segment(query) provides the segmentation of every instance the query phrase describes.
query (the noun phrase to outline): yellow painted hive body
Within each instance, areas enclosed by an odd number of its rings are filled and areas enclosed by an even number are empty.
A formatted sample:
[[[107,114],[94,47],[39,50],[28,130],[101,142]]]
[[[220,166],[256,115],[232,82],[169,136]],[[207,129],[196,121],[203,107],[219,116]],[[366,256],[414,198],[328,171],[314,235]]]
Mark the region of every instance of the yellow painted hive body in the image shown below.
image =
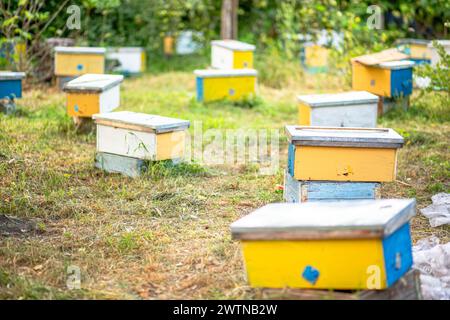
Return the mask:
[[[380,96],[391,97],[391,71],[388,69],[384,69],[372,66],[364,65],[353,61],[352,66],[352,86],[353,90],[366,90],[372,93],[376,94]]]
[[[364,182],[387,182],[394,181],[396,176],[397,151],[403,144],[403,138],[391,129],[352,128],[330,127],[332,128],[318,127],[287,126],[286,130],[290,144],[288,165],[290,174],[297,180],[308,181],[341,181]]]
[[[260,208],[236,221],[231,226],[232,237],[240,241],[249,284],[253,287],[266,288],[284,288],[361,290],[366,289],[381,290],[390,287],[412,268],[411,239],[409,221],[415,214],[415,199],[383,199],[381,200],[356,200],[298,203],[273,203]]]
[[[305,46],[305,63],[307,67],[316,68],[323,67],[327,67],[328,65],[328,60],[329,50],[326,48],[322,46],[318,45],[313,45],[309,46]]]
[[[251,69],[240,70],[197,70],[195,71],[197,78],[197,100],[200,101],[206,102],[225,99],[233,100],[234,101],[253,96],[256,92],[257,78],[257,74],[255,70]]]

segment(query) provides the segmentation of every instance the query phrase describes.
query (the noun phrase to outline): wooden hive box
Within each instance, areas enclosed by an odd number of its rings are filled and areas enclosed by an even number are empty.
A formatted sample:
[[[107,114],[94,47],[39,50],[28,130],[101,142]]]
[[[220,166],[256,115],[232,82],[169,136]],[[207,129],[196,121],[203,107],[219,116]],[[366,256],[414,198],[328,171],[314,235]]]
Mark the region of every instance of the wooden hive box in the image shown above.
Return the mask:
[[[313,73],[317,73],[324,72],[328,70],[328,63],[329,49],[323,46],[316,44],[306,44],[302,49],[301,56],[301,60],[304,67],[308,72]]]
[[[234,100],[238,100],[255,94],[257,81],[257,71],[253,69],[241,69],[219,70],[195,70],[196,79],[197,101],[202,102],[206,102],[225,99]]]
[[[299,106],[299,124],[307,126],[324,126],[347,127],[376,127],[377,119],[377,106],[379,98],[377,96],[365,91],[353,91],[344,93],[328,94],[302,95],[298,96]]]
[[[256,46],[235,40],[216,40],[211,42],[211,67],[218,69],[247,69],[245,68],[253,69],[253,53]]]
[[[431,59],[431,52],[428,46],[430,42],[429,40],[419,39],[400,39],[396,41],[397,47],[400,51],[408,55],[410,60],[414,61],[417,64],[430,63]]]
[[[290,144],[288,152],[288,171],[296,180],[369,182],[389,182],[395,180],[396,174],[397,150],[403,146],[404,139],[392,129],[380,128],[354,128],[290,126],[286,126],[286,133]]]
[[[326,181],[301,181],[294,179],[287,169],[284,178],[284,184],[283,197],[286,202],[297,203],[301,202],[314,201],[348,200],[371,199],[380,199],[380,183],[372,182],[348,182]]]
[[[95,74],[103,74],[105,71],[105,48],[97,47],[61,47],[59,46],[54,48],[55,56],[55,75],[59,77],[76,76],[90,73]]]
[[[123,47],[119,48],[109,48],[107,51],[107,59],[114,59],[119,60],[120,65],[114,70],[125,74],[138,74],[144,72],[146,68],[146,56],[144,48],[138,47]]]
[[[413,81],[412,77],[414,62],[407,60],[403,60],[399,61],[392,61],[384,62],[374,65],[365,65],[356,61],[352,61],[352,86],[353,90],[363,90],[384,97],[403,97],[411,95],[412,91]]]
[[[428,47],[431,53],[431,64],[434,68],[440,61],[440,57],[438,53],[437,48],[434,46],[432,42],[428,45]],[[437,44],[438,43],[445,48],[444,49],[448,55],[449,53],[450,55],[450,40],[437,40]]]
[[[0,71],[0,99],[9,98],[9,99],[22,98],[22,80],[25,76],[25,73],[21,72]]]
[[[86,74],[67,83],[63,89],[67,94],[67,111],[70,116],[77,117],[91,117],[93,114],[109,112],[120,106],[120,84],[123,80],[123,75]]]
[[[185,153],[187,129],[189,128],[190,122],[189,121],[155,115],[125,111],[102,114],[97,114],[93,116],[95,122],[97,127],[97,152],[111,154],[145,160],[149,160],[153,161],[182,159]]]
[[[234,222],[231,226],[232,237],[240,240],[249,283],[252,287],[273,288],[302,288],[356,290],[373,289],[380,290],[390,287],[412,267],[412,252],[409,220],[415,215],[415,199],[384,199],[382,200],[361,200],[330,202],[285,203],[269,204]]]

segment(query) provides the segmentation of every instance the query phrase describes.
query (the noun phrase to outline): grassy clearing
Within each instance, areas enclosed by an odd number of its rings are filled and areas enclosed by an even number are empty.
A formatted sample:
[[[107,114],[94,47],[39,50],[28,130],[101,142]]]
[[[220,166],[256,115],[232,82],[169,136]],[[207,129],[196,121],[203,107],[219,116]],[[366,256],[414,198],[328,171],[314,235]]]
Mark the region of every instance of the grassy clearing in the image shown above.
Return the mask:
[[[21,109],[15,117],[0,116],[0,213],[36,221],[39,232],[18,237],[0,237],[0,298],[56,299],[61,298],[207,298],[211,299],[258,298],[260,293],[247,287],[238,244],[230,239],[229,224],[255,208],[270,202],[281,201],[282,196],[275,187],[283,181],[282,173],[287,157],[286,142],[281,143],[281,170],[274,176],[259,176],[257,165],[228,165],[204,167],[197,164],[178,167],[162,164],[153,165],[147,174],[138,179],[106,174],[94,168],[95,138],[94,134],[77,134],[65,112],[63,95],[50,87],[37,90],[28,90],[20,103]],[[289,81],[277,89],[260,85],[260,98],[239,105],[223,102],[204,105],[194,101],[195,81],[190,70],[207,64],[207,60],[194,58],[179,71],[161,73],[157,67],[144,77],[128,79],[123,85],[121,110],[131,110],[202,121],[203,129],[272,128],[281,130],[285,124],[295,123],[297,116],[295,96],[302,93],[346,90],[339,77],[320,75],[299,75],[298,81]],[[412,107],[408,112],[394,111],[380,119],[379,125],[395,128],[407,138],[407,145],[400,151],[398,181],[383,186],[383,197],[417,197],[419,209],[430,203],[430,196],[438,192],[449,191],[450,157],[448,148],[450,140],[449,106],[440,105],[433,95],[413,99]],[[431,228],[426,219],[419,215],[413,222],[413,241],[434,234],[444,241],[450,240],[449,227]],[[68,290],[66,269],[70,264],[81,268],[82,286],[81,290]]]

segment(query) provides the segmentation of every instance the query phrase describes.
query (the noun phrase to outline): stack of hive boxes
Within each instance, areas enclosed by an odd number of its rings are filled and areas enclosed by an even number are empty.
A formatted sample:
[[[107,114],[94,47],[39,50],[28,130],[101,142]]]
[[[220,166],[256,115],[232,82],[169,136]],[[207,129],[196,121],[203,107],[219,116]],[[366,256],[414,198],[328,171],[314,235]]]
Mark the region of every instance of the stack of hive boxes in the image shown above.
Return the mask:
[[[197,101],[201,102],[205,102],[224,99],[237,100],[256,94],[257,71],[253,69],[253,54],[255,46],[235,40],[221,40],[219,41],[212,41],[211,64],[213,69],[201,70],[195,70],[197,93]]]
[[[93,115],[97,128],[97,143],[96,166],[97,167],[108,172],[115,172],[132,177],[138,176],[144,171],[150,161],[156,161],[169,160],[178,161],[184,158],[186,145],[187,133],[190,123],[189,121],[148,114],[124,111],[100,114]]]
[[[377,95],[380,97],[378,112],[380,115],[396,105],[400,105],[406,109],[409,105],[409,98],[412,93],[413,83],[413,67],[415,63],[413,61],[407,60],[408,56],[400,52],[396,49],[390,49],[379,53],[357,57],[352,59],[352,86],[353,90],[364,90]]]
[[[8,114],[14,112],[15,108],[15,98],[22,98],[22,80],[25,76],[24,72],[18,72],[0,71],[0,112]]]
[[[396,172],[397,150],[403,146],[404,139],[392,129],[374,128],[311,127],[303,126],[285,126],[289,144],[288,155],[288,167],[285,177],[284,199],[288,202],[297,202],[335,200],[378,199],[380,183],[395,181]]]
[[[57,80],[57,84],[59,88],[63,88],[66,83],[81,75],[88,74],[103,74],[105,71],[105,48],[97,47],[63,47],[59,46],[54,48],[55,55],[54,68],[55,75]]]

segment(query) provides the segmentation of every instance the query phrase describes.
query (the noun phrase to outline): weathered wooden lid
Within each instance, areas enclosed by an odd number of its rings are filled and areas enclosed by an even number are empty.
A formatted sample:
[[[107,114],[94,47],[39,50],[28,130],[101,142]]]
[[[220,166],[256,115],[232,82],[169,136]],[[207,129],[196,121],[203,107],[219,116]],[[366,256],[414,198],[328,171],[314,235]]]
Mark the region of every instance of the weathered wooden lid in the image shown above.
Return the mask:
[[[413,61],[407,60],[402,60],[398,61],[394,61],[384,62],[377,65],[379,67],[384,69],[388,69],[395,70],[412,68],[415,64]]]
[[[215,40],[211,42],[211,45],[219,46],[228,49],[235,51],[253,51],[255,50],[255,46],[244,42],[233,40]]]
[[[58,46],[54,48],[54,52],[60,53],[81,54],[105,54],[106,50],[105,48],[101,47],[66,47]]]
[[[300,102],[310,106],[311,107],[325,107],[334,106],[353,105],[357,104],[378,103],[379,97],[366,91],[351,91],[349,92],[338,93],[332,94],[322,94],[304,95],[300,95],[297,97]]]
[[[258,209],[246,216],[231,224],[232,236],[237,239],[250,240],[297,240],[375,238],[383,238],[390,235],[410,220],[415,214],[415,199],[384,199],[380,200],[360,200],[295,203],[282,203],[270,204]]]
[[[184,130],[190,127],[190,121],[156,115],[126,111],[115,112],[98,114],[93,115],[92,117],[95,121],[98,124],[120,128],[124,128],[132,130],[150,132],[160,133]]]
[[[111,47],[107,49],[108,54],[109,53],[142,53],[144,50],[144,48],[140,47]]]
[[[96,93],[103,92],[119,84],[123,81],[124,77],[121,75],[99,74],[85,74],[75,79],[70,81],[64,85],[63,91],[68,92],[91,92]]]
[[[331,146],[354,147],[392,148],[400,148],[403,146],[404,140],[402,136],[392,129],[388,128],[369,128],[337,127],[325,127],[303,126],[286,126],[285,129],[289,142],[295,145],[318,146]]]
[[[411,44],[422,45],[426,46],[427,45],[430,43],[430,40],[420,39],[405,38],[401,39],[398,39],[394,42],[398,45],[406,45]]]
[[[22,79],[27,75],[23,72],[18,72],[4,71],[0,71],[0,80],[15,80]]]
[[[227,77],[240,77],[253,76],[257,76],[257,71],[253,69],[206,69],[204,70],[195,70],[194,73],[197,77],[206,78]]]

